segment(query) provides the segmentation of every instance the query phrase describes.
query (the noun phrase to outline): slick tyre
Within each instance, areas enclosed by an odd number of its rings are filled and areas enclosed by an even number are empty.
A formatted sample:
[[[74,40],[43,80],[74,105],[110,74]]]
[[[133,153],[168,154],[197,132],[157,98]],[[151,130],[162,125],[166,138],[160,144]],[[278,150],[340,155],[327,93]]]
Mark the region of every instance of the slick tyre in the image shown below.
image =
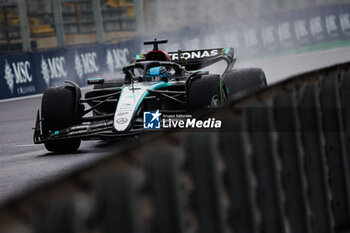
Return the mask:
[[[267,86],[267,83],[265,74],[263,70],[259,68],[246,68],[244,69],[235,69],[228,72],[223,78],[225,85],[228,90],[228,95],[231,96],[236,94],[240,92],[248,92],[263,88]]]
[[[52,132],[57,130],[61,130],[73,125],[81,123],[82,117],[83,106],[78,103],[81,94],[72,87],[66,86],[60,87],[50,87],[46,89],[43,95],[42,104],[42,116],[43,120],[42,125],[44,136],[48,136],[49,132]],[[67,139],[61,140],[48,142],[44,143],[47,150],[53,152],[62,153],[66,153],[73,152],[77,151],[80,145],[81,141],[80,139]]]
[[[189,83],[188,94],[188,99],[191,110],[207,107],[212,105],[213,99],[217,100],[221,103],[225,101],[226,95],[222,87],[222,83],[219,75],[206,75],[199,78],[195,79]]]

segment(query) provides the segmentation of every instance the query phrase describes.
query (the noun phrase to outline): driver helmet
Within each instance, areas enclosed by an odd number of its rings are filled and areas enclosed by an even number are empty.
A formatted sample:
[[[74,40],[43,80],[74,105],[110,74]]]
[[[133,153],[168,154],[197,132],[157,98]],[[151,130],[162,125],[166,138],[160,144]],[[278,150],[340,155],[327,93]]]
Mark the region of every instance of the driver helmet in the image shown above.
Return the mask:
[[[161,66],[157,66],[159,67],[154,67],[147,70],[145,74],[144,81],[148,81],[155,82],[163,81],[167,82],[168,80],[168,72],[166,68],[167,67]]]

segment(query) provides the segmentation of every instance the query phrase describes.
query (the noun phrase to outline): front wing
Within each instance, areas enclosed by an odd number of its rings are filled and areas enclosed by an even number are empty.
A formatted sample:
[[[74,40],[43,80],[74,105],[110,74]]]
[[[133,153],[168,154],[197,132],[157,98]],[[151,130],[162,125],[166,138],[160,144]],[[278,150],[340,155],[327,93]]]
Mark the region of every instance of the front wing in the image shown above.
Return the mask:
[[[44,135],[42,129],[42,121],[40,117],[40,113],[38,109],[37,116],[33,138],[35,144],[38,144],[53,141],[69,139],[79,139],[88,140],[108,138],[114,138],[130,136],[142,133],[146,131],[145,129],[141,128],[135,129],[131,129],[126,132],[117,132],[113,127],[113,120],[110,120],[102,122],[87,124],[82,124],[69,127],[65,129],[51,132],[50,131],[48,135]],[[152,130],[147,129],[147,132],[151,132]]]

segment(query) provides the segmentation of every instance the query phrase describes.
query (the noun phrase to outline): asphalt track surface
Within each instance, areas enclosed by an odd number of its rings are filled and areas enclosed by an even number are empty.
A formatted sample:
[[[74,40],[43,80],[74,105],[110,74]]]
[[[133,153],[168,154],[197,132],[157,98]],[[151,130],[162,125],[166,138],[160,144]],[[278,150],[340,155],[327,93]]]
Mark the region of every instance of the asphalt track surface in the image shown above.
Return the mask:
[[[88,141],[82,142],[80,149],[77,153],[60,155],[47,152],[43,145],[37,145],[33,144],[32,138],[37,109],[40,107],[41,100],[41,96],[7,101],[0,101],[0,203],[4,202],[10,198],[24,191],[57,178],[84,164],[90,164],[97,160],[107,156],[111,153],[116,153],[127,145],[137,143],[137,140],[131,139],[119,140],[111,142],[97,141]],[[343,48],[317,52],[289,56],[265,60],[246,62],[242,62],[238,61],[237,67],[246,67],[250,66],[263,68],[270,84],[294,75],[343,62],[350,61],[350,48]]]

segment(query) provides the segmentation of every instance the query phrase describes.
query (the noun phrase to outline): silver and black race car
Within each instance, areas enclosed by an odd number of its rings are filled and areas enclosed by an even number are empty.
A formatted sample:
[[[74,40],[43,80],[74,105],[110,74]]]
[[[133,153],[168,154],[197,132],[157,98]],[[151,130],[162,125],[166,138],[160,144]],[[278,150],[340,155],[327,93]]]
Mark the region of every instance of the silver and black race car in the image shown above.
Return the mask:
[[[116,79],[109,80],[99,79],[89,79],[87,84],[94,85],[93,90],[86,93],[85,98],[81,98],[81,90],[78,85],[71,81],[66,81],[67,85],[58,87],[50,87],[45,90],[42,100],[41,113],[38,109],[34,135],[34,144],[44,143],[47,150],[55,152],[72,152],[78,149],[82,140],[100,139],[114,137],[122,137],[139,133],[146,131],[143,118],[144,112],[153,111],[170,114],[189,113],[201,108],[214,107],[225,102],[227,98],[241,91],[246,91],[266,87],[266,80],[264,72],[260,68],[233,69],[235,61],[233,48],[223,48],[187,51],[180,51],[168,53],[158,49],[158,44],[167,43],[167,40],[156,40],[144,42],[145,45],[153,45],[153,50],[144,55],[137,55],[131,64],[123,68],[124,80]],[[222,61],[226,64],[222,74],[210,74],[202,69]]]

